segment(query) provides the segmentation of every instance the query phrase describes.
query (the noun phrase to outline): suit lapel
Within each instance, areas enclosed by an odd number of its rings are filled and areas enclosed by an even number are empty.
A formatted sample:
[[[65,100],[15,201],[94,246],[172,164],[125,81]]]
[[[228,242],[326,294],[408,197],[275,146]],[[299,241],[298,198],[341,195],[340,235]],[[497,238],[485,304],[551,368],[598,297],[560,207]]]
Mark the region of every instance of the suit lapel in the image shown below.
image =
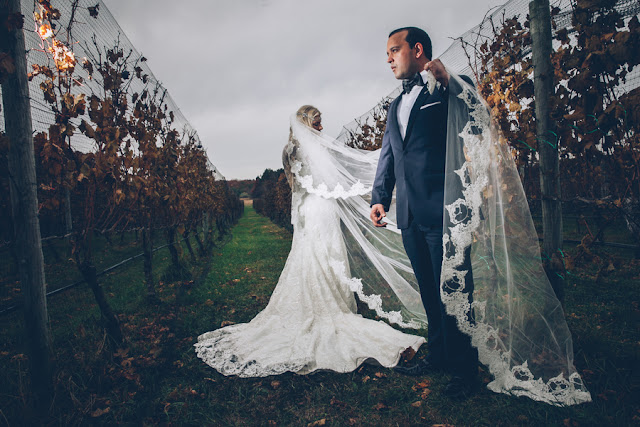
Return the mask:
[[[402,139],[399,128],[399,124],[397,118],[397,108],[400,100],[401,94],[392,102],[389,108],[387,116],[387,127],[389,127],[390,137],[392,142],[397,141],[402,145]]]

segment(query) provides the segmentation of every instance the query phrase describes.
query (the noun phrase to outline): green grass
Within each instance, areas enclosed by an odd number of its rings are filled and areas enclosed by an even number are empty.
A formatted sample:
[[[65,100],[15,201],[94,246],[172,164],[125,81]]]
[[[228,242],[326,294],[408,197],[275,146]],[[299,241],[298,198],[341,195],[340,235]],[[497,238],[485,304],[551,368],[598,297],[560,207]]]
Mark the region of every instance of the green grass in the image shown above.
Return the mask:
[[[492,393],[483,387],[467,401],[452,401],[441,394],[448,377],[443,374],[414,379],[398,375],[391,370],[367,365],[347,374],[324,372],[303,376],[290,373],[275,377],[248,379],[221,376],[196,357],[193,346],[199,334],[219,328],[223,322],[248,322],[266,305],[291,247],[291,233],[280,229],[248,207],[244,216],[232,231],[233,237],[226,245],[213,251],[212,257],[190,266],[195,280],[159,283],[160,303],[151,305],[144,297],[141,260],[104,278],[105,289],[121,320],[128,348],[115,353],[106,346],[90,291],[81,288],[53,298],[49,304],[57,363],[56,392],[50,424],[205,425],[310,425],[423,425],[442,424],[465,425],[636,425],[640,423],[638,366],[640,335],[638,330],[640,263],[624,251],[606,252],[600,248],[594,250],[595,258],[577,265],[571,275],[566,294],[567,318],[574,337],[575,362],[593,396],[594,402],[562,409],[522,398]],[[29,404],[21,324],[17,314],[0,319],[0,360],[4,368],[0,374],[0,420],[6,417],[11,426],[29,422],[24,413]],[[170,264],[166,249],[155,256],[155,270],[160,279]],[[613,268],[604,273],[601,267],[611,260]]]

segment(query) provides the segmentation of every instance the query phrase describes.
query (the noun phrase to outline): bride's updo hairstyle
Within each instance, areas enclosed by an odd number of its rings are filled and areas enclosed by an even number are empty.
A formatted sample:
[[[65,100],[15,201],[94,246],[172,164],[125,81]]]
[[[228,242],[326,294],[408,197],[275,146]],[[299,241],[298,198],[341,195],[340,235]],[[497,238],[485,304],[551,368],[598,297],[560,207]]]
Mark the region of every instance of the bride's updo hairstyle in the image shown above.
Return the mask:
[[[320,117],[321,113],[316,107],[309,105],[304,105],[299,108],[296,114],[297,120],[301,122],[310,127],[312,127],[313,123],[316,119]]]

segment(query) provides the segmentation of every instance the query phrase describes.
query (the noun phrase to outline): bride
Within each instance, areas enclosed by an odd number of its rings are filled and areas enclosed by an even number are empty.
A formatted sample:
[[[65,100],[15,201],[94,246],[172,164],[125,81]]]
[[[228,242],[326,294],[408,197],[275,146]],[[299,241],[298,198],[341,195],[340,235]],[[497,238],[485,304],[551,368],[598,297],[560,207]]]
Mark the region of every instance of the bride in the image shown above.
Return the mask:
[[[389,367],[395,366],[406,348],[417,350],[425,341],[424,337],[403,333],[384,322],[365,318],[357,314],[355,294],[380,316],[400,326],[418,328],[426,325],[426,318],[419,293],[397,231],[377,230],[368,221],[369,204],[364,198],[372,189],[364,184],[372,182],[378,153],[351,149],[320,133],[322,129],[320,112],[314,106],[304,105],[291,120],[290,139],[283,152],[283,162],[292,193],[291,214],[294,232],[291,250],[276,287],[266,308],[248,323],[232,325],[200,335],[196,346],[197,356],[224,375],[236,375],[242,377],[260,377],[290,372],[305,374],[320,370],[350,372],[366,361]]]

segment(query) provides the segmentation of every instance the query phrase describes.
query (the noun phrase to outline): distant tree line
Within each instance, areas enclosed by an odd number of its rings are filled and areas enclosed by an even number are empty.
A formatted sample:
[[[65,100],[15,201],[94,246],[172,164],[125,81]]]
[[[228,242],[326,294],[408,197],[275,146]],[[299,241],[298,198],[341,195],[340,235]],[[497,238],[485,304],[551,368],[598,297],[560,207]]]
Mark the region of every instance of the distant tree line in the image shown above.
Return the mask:
[[[269,218],[276,224],[290,231],[294,231],[291,222],[291,189],[287,180],[283,168],[276,170],[266,169],[261,176],[257,177],[255,181],[255,185],[252,192],[253,204],[256,212]]]
[[[238,197],[243,198],[252,198],[252,193],[256,183],[256,179],[246,180],[238,180],[235,179],[231,180],[227,180],[229,187]]]

